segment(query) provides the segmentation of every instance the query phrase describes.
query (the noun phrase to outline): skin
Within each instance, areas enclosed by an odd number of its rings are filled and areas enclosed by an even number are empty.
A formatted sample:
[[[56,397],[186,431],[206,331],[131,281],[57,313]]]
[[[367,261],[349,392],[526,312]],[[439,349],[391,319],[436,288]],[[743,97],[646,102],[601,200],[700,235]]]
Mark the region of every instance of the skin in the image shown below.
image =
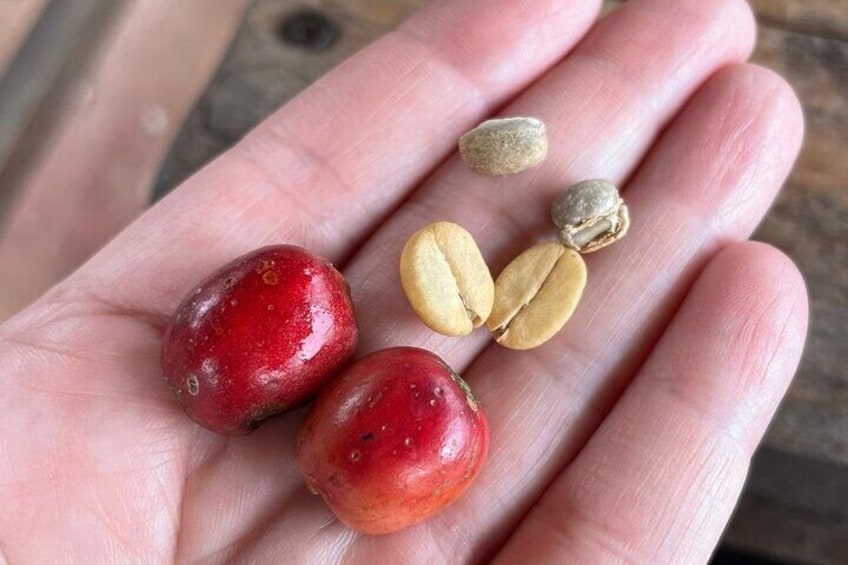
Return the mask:
[[[806,296],[802,279],[788,258],[765,244],[745,243],[792,167],[802,136],[802,114],[792,90],[772,72],[743,63],[755,39],[750,9],[739,0],[631,0],[592,28],[597,2],[541,0],[433,0],[422,12],[321,80],[131,225],[84,266],[0,329],[0,454],[0,552],[8,562],[106,561],[278,561],[282,554],[291,562],[538,562],[707,562],[744,483],[748,463],[796,368],[806,329]],[[482,473],[458,502],[421,526],[378,538],[354,535],[307,491],[294,461],[299,412],[269,422],[248,438],[224,439],[190,422],[159,381],[158,350],[165,321],[188,290],[207,272],[249,250],[279,240],[301,245],[342,267],[359,311],[361,352],[408,343],[434,351],[468,380],[488,414],[491,449]],[[453,220],[472,232],[494,273],[550,227],[546,211],[559,187],[587,178],[607,178],[621,186],[633,219],[628,237],[586,258],[590,282],[567,329],[541,348],[524,353],[504,350],[479,331],[459,341],[434,334],[418,321],[405,302],[394,264],[408,235],[433,220]],[[452,153],[459,136],[501,107],[504,115],[536,115],[547,122],[551,151],[543,165],[518,177],[494,179],[474,174]]]

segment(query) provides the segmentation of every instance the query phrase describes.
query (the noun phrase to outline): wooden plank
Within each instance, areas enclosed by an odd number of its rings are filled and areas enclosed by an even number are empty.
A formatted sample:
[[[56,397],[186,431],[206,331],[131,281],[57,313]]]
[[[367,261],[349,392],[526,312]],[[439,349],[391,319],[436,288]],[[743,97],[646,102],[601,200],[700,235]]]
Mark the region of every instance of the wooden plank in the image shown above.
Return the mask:
[[[757,17],[759,24],[794,32],[839,39],[848,39],[848,2],[844,0],[748,0]],[[604,0],[603,4],[605,13],[627,0]]]
[[[845,565],[848,554],[848,490],[845,467],[809,458],[796,456],[765,447],[759,451],[752,462],[751,478],[724,538],[730,546],[787,561],[831,565]]]
[[[749,0],[762,22],[791,31],[826,37],[841,39],[848,39],[848,3],[844,0]]]

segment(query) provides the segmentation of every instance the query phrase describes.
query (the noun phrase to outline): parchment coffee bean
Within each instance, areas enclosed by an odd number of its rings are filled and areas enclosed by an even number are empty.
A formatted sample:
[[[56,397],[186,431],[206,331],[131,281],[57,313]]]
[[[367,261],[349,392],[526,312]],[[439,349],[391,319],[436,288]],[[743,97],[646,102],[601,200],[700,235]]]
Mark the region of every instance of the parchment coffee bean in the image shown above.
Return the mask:
[[[558,238],[565,245],[581,253],[590,253],[608,245],[621,238],[625,235],[629,226],[628,210],[615,186],[608,181],[599,179],[584,181],[571,186],[560,193],[553,203],[551,214],[552,220],[558,231]]]
[[[436,332],[451,336],[467,335],[486,321],[492,309],[494,290],[492,277],[479,249],[472,237],[465,229],[454,223],[442,221],[428,225],[414,234],[406,243],[401,255],[400,270],[402,286],[413,309],[423,322]]]
[[[495,303],[486,324],[498,343],[511,349],[526,350],[539,346],[555,335],[564,325],[571,316],[578,303],[586,283],[587,275],[585,263],[578,253],[555,242],[545,242],[534,246],[519,255],[500,274],[495,282]]]
[[[536,166],[543,161],[547,154],[548,146],[545,124],[539,119],[528,117],[513,117],[486,121],[462,136],[459,141],[459,150],[464,161],[475,170],[483,174],[497,176],[517,173]]]

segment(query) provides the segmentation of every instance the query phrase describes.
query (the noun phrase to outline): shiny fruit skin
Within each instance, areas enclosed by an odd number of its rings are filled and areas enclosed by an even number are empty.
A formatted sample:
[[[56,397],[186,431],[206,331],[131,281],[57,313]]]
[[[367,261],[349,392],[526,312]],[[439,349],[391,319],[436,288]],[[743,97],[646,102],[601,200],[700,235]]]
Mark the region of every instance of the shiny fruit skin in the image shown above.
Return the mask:
[[[302,426],[298,440],[298,462],[310,489],[322,495],[337,517],[351,528],[367,534],[381,534],[399,530],[427,519],[457,499],[471,483],[481,467],[488,451],[488,425],[482,409],[466,384],[437,356],[425,350],[408,347],[398,347],[375,352],[357,361],[320,394]]]
[[[166,380],[190,417],[202,425],[221,434],[240,435],[249,433],[265,419],[300,405],[318,392],[355,350],[358,334],[354,312],[346,280],[329,262],[297,246],[282,245],[261,248],[236,259],[215,272],[197,286],[181,303],[163,337],[162,366]]]

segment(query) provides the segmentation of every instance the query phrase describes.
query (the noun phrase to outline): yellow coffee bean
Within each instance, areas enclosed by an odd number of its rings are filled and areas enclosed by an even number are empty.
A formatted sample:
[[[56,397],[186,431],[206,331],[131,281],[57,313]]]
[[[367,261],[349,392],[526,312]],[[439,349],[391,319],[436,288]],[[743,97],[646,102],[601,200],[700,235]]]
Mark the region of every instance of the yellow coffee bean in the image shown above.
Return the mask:
[[[486,321],[492,309],[494,290],[492,277],[479,249],[471,235],[459,225],[444,221],[431,224],[413,234],[404,246],[400,263],[401,282],[406,295],[413,309],[423,322],[436,332],[451,336],[467,335]]]
[[[578,253],[556,242],[546,242],[535,245],[518,256],[504,269],[495,282],[495,302],[486,324],[498,343],[511,349],[526,350],[539,346],[554,336],[570,318],[578,303],[586,283],[587,275],[585,263]]]

